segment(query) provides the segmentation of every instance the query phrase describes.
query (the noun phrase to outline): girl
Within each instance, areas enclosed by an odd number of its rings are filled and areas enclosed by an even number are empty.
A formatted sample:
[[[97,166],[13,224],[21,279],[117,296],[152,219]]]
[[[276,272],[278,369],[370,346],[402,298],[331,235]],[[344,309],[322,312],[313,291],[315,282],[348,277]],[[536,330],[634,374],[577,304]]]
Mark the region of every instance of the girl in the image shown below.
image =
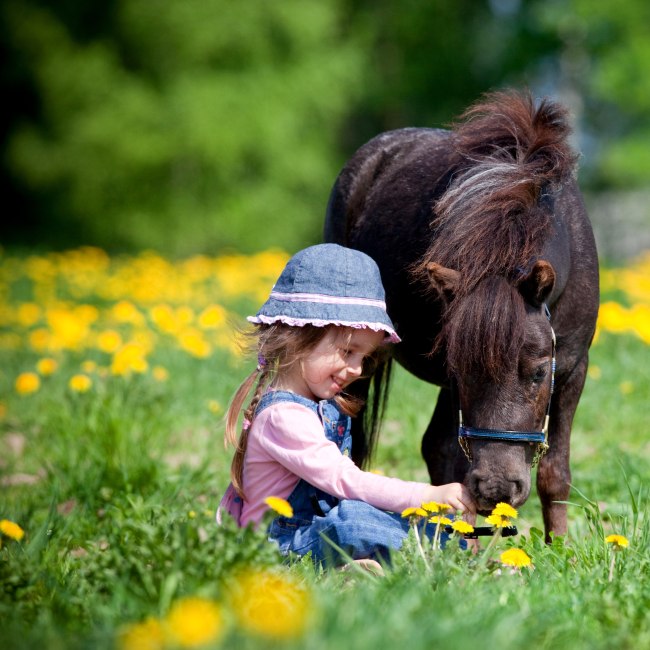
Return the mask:
[[[399,515],[405,508],[429,501],[441,502],[472,516],[476,507],[467,489],[459,483],[437,486],[385,477],[361,470],[351,459],[350,416],[360,409],[359,401],[346,394],[344,389],[361,376],[365,365],[379,346],[400,340],[386,311],[380,273],[374,261],[363,253],[333,244],[323,244],[307,248],[290,259],[257,316],[247,318],[256,325],[258,367],[239,388],[227,412],[225,441],[236,446],[231,472],[231,482],[218,510],[227,510],[241,526],[258,523],[268,508],[264,499],[271,496],[287,499],[293,509],[293,517],[276,517],[269,527],[269,537],[278,543],[283,553],[311,554],[315,561],[337,564],[343,561],[334,549],[339,548],[354,559],[375,558],[388,559],[389,550],[400,548],[408,532],[408,522]],[[241,433],[237,437],[237,421],[248,394],[256,382],[255,394],[245,410]]]

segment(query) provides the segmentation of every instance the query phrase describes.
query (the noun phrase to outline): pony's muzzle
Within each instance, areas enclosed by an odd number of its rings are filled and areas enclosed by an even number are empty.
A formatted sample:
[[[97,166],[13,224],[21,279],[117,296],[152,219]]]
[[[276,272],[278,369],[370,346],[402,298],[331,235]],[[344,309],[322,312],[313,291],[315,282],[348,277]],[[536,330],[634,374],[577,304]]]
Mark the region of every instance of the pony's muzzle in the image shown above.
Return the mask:
[[[474,469],[469,473],[468,487],[475,499],[480,513],[490,513],[497,503],[504,502],[509,504],[516,508],[524,503],[530,494],[530,479],[522,478],[511,478],[495,475],[493,470],[489,473]]]

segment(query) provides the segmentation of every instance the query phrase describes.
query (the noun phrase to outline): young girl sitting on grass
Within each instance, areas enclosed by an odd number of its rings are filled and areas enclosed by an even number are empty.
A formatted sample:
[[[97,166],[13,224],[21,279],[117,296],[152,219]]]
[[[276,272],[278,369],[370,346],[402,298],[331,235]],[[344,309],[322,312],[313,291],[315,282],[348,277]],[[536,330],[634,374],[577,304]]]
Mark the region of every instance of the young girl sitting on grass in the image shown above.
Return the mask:
[[[364,365],[379,346],[400,341],[386,310],[379,268],[368,255],[333,244],[323,244],[304,249],[290,259],[257,316],[247,319],[256,325],[258,364],[256,370],[241,384],[227,412],[225,440],[236,448],[231,470],[231,482],[219,508],[228,511],[241,526],[258,523],[268,508],[264,500],[270,496],[286,499],[293,508],[293,517],[277,516],[269,526],[269,538],[276,541],[283,553],[312,554],[313,561],[334,564],[345,562],[335,549],[342,549],[351,559],[389,559],[390,549],[399,549],[408,533],[409,522],[398,514],[408,507],[435,500],[472,516],[476,507],[467,489],[458,483],[437,486],[385,477],[361,470],[350,458],[352,440],[350,434],[351,418],[360,408],[359,400],[345,394],[345,389],[363,374]],[[243,425],[238,436],[237,419],[254,384],[255,392],[243,414]]]

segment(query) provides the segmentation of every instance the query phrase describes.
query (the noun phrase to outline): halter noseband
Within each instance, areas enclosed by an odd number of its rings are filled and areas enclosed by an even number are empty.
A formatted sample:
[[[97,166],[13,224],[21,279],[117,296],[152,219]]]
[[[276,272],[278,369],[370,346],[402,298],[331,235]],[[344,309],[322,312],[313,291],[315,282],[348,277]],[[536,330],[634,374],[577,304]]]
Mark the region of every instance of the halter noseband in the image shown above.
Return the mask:
[[[459,409],[459,420],[458,437],[459,443],[469,462],[473,462],[468,439],[474,439],[496,441],[537,443],[537,449],[531,465],[535,466],[548,449],[548,429],[549,425],[551,401],[554,389],[556,362],[556,335],[551,325],[552,348],[551,371],[551,383],[548,403],[543,427],[541,431],[511,431],[495,429],[467,427],[463,423],[462,409]],[[544,304],[545,313],[550,323],[551,316],[548,306]]]

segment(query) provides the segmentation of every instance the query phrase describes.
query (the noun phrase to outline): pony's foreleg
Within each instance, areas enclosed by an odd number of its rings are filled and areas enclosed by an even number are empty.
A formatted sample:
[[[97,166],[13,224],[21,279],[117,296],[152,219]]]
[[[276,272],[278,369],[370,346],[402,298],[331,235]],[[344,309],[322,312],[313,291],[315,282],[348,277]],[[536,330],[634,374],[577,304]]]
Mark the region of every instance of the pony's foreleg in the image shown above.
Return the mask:
[[[556,535],[567,535],[567,505],[559,502],[568,500],[571,480],[570,461],[570,436],[573,419],[585,381],[587,366],[586,355],[576,366],[566,381],[556,389],[553,399],[550,417],[549,448],[547,453],[540,461],[537,474],[537,490],[541,502],[547,543],[551,541],[551,531]]]
[[[423,437],[421,449],[433,485],[440,485],[453,482],[463,482],[469,466],[458,443],[456,430],[457,424],[450,389],[441,388],[432,418]]]

